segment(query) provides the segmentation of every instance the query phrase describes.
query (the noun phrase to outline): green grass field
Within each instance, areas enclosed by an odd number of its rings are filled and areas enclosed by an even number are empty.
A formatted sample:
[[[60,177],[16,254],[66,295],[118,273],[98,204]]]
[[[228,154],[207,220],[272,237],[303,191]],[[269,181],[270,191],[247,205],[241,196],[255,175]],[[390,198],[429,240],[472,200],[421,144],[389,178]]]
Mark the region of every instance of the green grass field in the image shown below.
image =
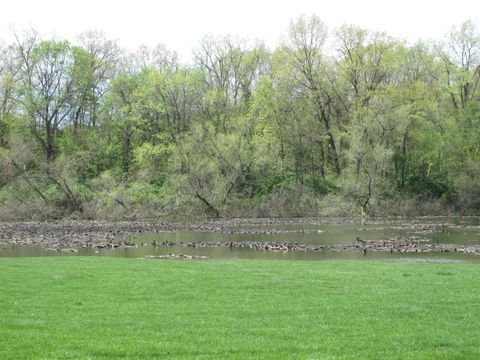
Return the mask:
[[[117,258],[53,257],[49,258],[0,258],[0,359],[65,358],[238,359],[480,359],[480,266],[473,264],[453,264],[364,262],[224,261],[142,260]]]

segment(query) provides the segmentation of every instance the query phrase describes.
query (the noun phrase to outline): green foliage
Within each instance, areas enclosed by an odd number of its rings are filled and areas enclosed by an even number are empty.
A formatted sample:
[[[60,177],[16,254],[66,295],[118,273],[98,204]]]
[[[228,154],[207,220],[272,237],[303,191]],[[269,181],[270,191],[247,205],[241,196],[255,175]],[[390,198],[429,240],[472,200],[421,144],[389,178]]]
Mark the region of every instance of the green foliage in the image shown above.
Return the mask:
[[[158,144],[154,145],[150,143],[144,143],[138,147],[134,149],[134,160],[138,168],[143,169],[157,169],[165,167],[165,163],[169,156],[171,151],[168,146],[162,144]]]
[[[33,33],[11,45],[2,47],[0,57],[0,189],[5,209],[12,206],[34,216],[46,214],[121,217],[155,216],[179,213],[213,216],[248,215],[257,212],[263,215],[336,213],[323,204],[336,204],[340,214],[373,213],[384,203],[430,203],[439,211],[478,212],[478,186],[480,154],[480,37],[476,23],[469,21],[453,29],[443,47],[427,43],[408,45],[385,34],[346,25],[332,32],[316,15],[302,17],[292,22],[282,44],[270,53],[262,43],[224,37],[208,36],[202,40],[191,65],[181,65],[174,54],[161,47],[154,50],[143,47],[135,54],[124,55],[117,45],[98,32],[84,33],[79,44],[41,39]]]
[[[144,204],[155,203],[159,198],[162,194],[160,188],[152,184],[148,184],[140,182],[135,182],[128,188],[129,197],[132,203]]]
[[[423,198],[428,199],[435,199],[442,198],[445,202],[450,202],[455,199],[455,191],[453,185],[449,180],[444,177],[431,175],[427,176],[423,175],[416,176],[412,176],[407,180],[406,188],[410,193],[415,194]]]
[[[325,195],[336,192],[338,189],[338,187],[335,182],[331,181],[332,180],[325,179],[325,180],[315,183],[313,187],[314,192],[319,195]]]

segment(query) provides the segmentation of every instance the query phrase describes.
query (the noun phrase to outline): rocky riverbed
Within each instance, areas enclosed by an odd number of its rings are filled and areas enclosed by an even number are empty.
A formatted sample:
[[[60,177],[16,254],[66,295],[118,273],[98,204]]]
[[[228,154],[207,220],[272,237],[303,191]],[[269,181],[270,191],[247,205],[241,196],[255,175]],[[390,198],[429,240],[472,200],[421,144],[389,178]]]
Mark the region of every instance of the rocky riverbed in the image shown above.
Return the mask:
[[[474,245],[465,245],[443,244],[429,243],[426,241],[414,241],[397,237],[392,239],[380,240],[355,240],[350,244],[328,245],[318,245],[294,243],[262,242],[179,242],[175,243],[171,242],[165,242],[157,245],[163,246],[190,247],[195,248],[218,247],[241,248],[246,248],[254,250],[279,251],[333,251],[337,252],[346,251],[380,252],[403,253],[419,253],[442,252],[456,252],[480,255],[480,246]]]
[[[82,221],[30,222],[16,222],[0,223],[0,243],[13,246],[40,246],[60,252],[74,252],[79,249],[129,248],[147,246],[206,248],[220,247],[227,248],[243,248],[268,251],[329,251],[338,252],[347,251],[406,253],[456,252],[480,255],[480,245],[466,245],[437,243],[424,238],[397,236],[380,240],[368,240],[369,231],[362,231],[362,239],[357,237],[348,243],[328,245],[316,244],[303,244],[299,242],[276,242],[274,235],[288,233],[298,233],[300,241],[302,233],[320,231],[311,228],[311,225],[351,223],[347,219],[230,219],[188,223],[170,223],[155,221],[132,221],[126,222]],[[186,232],[233,234],[272,235],[272,241],[221,241],[177,242],[168,241],[158,242],[133,242],[128,239],[135,234],[165,233]],[[471,225],[456,225],[443,223],[410,221],[390,225],[389,229],[408,230],[425,235],[457,226],[471,227]],[[360,228],[356,230],[380,230],[384,228],[380,227]],[[286,225],[297,225],[292,229],[281,228]]]

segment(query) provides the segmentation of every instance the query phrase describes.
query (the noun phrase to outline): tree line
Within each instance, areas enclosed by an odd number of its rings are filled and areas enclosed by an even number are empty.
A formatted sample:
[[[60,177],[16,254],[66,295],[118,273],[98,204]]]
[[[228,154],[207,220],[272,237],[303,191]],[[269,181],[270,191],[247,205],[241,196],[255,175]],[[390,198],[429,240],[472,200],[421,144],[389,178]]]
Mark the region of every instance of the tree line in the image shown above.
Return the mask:
[[[412,215],[426,213],[479,213],[480,204],[480,32],[474,22],[468,21],[452,29],[442,43],[421,42],[411,45],[380,32],[370,32],[352,25],[330,30],[316,15],[292,21],[284,41],[271,51],[262,42],[211,36],[205,37],[194,51],[192,64],[181,64],[175,53],[160,45],[155,48],[142,47],[130,54],[96,30],[82,34],[76,42],[42,38],[35,30],[15,35],[15,43],[0,45],[0,215],[4,218],[43,218],[69,216],[96,218],[118,217],[199,216],[300,216],[368,214],[373,215]]]

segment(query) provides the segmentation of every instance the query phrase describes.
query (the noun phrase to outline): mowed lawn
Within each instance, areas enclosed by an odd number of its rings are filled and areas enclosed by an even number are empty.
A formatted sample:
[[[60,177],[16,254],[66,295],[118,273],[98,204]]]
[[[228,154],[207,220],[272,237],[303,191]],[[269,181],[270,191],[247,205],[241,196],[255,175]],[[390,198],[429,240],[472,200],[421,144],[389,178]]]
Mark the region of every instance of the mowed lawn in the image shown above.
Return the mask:
[[[138,259],[79,257],[52,257],[48,258],[0,258],[0,359],[58,358],[65,359],[99,358],[204,359],[480,359],[480,265],[385,262],[322,262],[234,260],[222,261],[142,260]]]

